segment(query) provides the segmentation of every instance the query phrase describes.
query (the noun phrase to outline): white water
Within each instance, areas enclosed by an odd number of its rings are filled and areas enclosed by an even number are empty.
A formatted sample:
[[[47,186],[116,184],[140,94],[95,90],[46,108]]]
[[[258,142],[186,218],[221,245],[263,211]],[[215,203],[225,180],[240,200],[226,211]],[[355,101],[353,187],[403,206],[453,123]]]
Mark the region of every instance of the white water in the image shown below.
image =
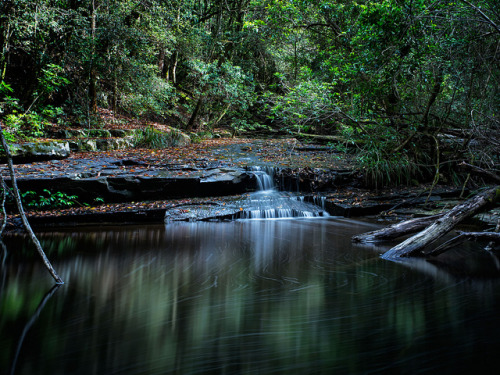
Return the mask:
[[[258,189],[260,191],[268,191],[275,190],[274,179],[274,168],[270,167],[266,167],[254,166],[252,168],[252,172],[257,179]]]
[[[240,214],[240,218],[247,219],[266,219],[289,218],[299,217],[306,218],[325,217],[330,215],[324,209],[325,197],[314,197],[314,203],[305,202],[304,196],[299,196],[284,192],[279,192],[274,183],[274,169],[271,167],[257,167],[252,167],[252,172],[255,176],[257,180],[258,191],[250,195],[247,205]]]

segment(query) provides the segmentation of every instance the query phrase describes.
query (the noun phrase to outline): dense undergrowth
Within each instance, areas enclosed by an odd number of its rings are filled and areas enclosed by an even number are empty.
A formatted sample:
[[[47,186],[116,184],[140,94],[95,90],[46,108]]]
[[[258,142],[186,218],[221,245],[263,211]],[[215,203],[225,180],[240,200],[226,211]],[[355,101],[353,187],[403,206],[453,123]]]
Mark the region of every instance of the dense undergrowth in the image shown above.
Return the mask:
[[[130,0],[96,1],[37,1],[3,1],[0,10],[0,119],[7,138],[11,142],[47,136],[54,129],[140,126],[145,129],[136,141],[141,146],[159,148],[170,145],[178,133],[162,131],[156,124],[166,124],[189,134],[195,142],[213,135],[216,129],[223,128],[232,135],[301,137],[308,134],[337,137],[330,145],[336,151],[354,155],[367,183],[376,187],[391,184],[415,184],[421,182],[461,184],[475,180],[459,170],[461,163],[498,175],[500,140],[499,98],[500,76],[498,53],[500,42],[500,15],[493,0],[404,2],[396,0],[362,1],[298,1],[242,0],[230,5],[221,0],[135,2]],[[113,114],[111,119],[102,113]]]

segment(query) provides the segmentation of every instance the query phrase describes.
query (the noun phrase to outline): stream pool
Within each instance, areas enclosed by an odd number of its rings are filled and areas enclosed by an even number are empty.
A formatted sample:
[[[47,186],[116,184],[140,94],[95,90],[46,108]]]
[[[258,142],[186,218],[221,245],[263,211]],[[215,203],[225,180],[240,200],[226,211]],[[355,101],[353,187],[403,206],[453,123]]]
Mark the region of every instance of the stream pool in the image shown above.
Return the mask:
[[[361,246],[350,243],[352,235],[375,229],[377,224],[342,218],[329,217],[312,219],[252,220],[217,223],[182,223],[153,226],[125,226],[46,231],[38,234],[57,271],[66,283],[56,289],[25,236],[13,236],[6,239],[0,258],[0,372],[7,374],[83,374],[449,374],[494,373],[500,364],[500,280],[497,276],[494,255],[483,252],[480,245],[456,250],[455,258],[465,260],[461,266],[444,269],[423,260],[399,263],[382,260],[379,255],[390,247]]]

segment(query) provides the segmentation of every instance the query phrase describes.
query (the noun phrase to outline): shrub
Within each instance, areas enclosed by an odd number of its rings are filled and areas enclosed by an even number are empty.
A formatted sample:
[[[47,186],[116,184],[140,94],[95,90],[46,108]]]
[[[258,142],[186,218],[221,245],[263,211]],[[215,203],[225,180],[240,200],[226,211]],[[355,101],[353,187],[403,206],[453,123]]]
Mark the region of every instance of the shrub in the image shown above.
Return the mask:
[[[42,194],[39,194],[33,191],[28,191],[21,194],[21,198],[26,206],[39,209],[44,208],[54,208],[69,207],[73,206],[78,203],[77,201],[78,197],[75,195],[68,195],[62,192],[56,192],[54,193],[47,189],[44,189]]]
[[[136,147],[151,148],[164,148],[174,146],[177,144],[181,137],[181,133],[175,130],[172,130],[169,132],[159,130],[151,126],[148,126],[140,132],[136,133],[134,141]]]

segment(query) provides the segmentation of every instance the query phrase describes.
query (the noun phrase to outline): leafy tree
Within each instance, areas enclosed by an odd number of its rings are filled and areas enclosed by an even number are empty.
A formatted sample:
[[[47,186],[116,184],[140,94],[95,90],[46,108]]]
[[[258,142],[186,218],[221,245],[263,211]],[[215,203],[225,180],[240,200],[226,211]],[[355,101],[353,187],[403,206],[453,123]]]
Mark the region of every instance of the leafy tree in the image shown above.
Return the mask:
[[[329,115],[322,124],[324,128],[335,129],[360,142],[360,166],[366,169],[371,179],[387,181],[389,177],[405,176],[404,180],[409,181],[432,166],[438,171],[443,159],[439,156],[452,145],[452,149],[445,152],[460,155],[464,151],[461,142],[443,143],[442,137],[470,134],[475,121],[473,114],[488,124],[482,129],[498,129],[498,118],[493,108],[497,107],[498,63],[493,60],[499,43],[497,25],[498,16],[491,1],[481,1],[481,8],[466,1],[457,2],[431,1],[406,2],[391,0],[347,2],[324,1],[268,2],[269,15],[265,22],[280,35],[273,40],[281,51],[302,64],[298,69],[309,72],[297,81],[294,65],[282,66],[281,81],[274,93],[272,110],[274,120],[281,126],[296,126],[318,119],[316,115],[324,111],[306,111],[305,100],[296,100],[298,92],[302,98],[325,97],[325,84],[303,85],[308,81],[324,82],[330,89]],[[296,51],[289,48],[291,42],[285,37],[300,29],[302,43],[315,52],[315,56],[303,54],[301,59],[295,59]],[[287,61],[281,54],[278,59]]]
[[[338,134],[357,145],[360,165],[374,180],[396,179],[409,182],[415,177],[442,173],[457,160],[465,157],[483,167],[494,168],[498,161],[495,153],[498,137],[487,134],[498,134],[500,17],[494,0],[455,1],[349,0],[292,0],[146,0],[7,0],[1,3],[0,23],[1,115],[9,129],[22,129],[27,136],[38,136],[51,124],[59,126],[69,120],[88,125],[99,107],[137,117],[173,122],[187,130],[226,125],[237,131],[263,123],[287,132]]]

